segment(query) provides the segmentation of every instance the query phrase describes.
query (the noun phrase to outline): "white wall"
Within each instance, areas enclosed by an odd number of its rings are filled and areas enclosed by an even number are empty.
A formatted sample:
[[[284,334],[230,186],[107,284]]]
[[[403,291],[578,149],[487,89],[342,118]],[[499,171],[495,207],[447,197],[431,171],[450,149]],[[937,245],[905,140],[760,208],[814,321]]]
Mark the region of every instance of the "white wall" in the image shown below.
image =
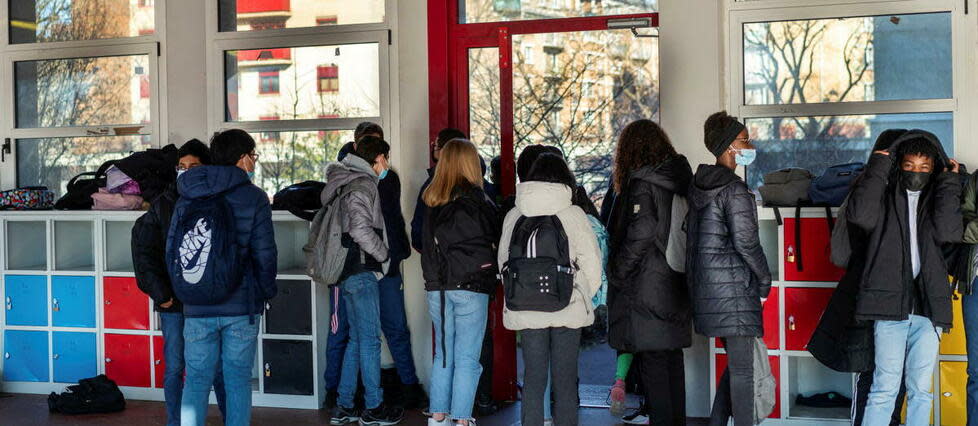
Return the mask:
[[[221,99],[210,100],[206,98],[206,41],[205,3],[198,0],[167,0],[166,5],[166,19],[167,27],[164,31],[162,46],[166,63],[165,75],[160,84],[165,88],[161,106],[167,125],[163,128],[165,140],[160,141],[160,145],[171,143],[179,145],[192,138],[198,138],[206,143],[210,137],[207,131],[207,108],[215,102],[221,102]]]

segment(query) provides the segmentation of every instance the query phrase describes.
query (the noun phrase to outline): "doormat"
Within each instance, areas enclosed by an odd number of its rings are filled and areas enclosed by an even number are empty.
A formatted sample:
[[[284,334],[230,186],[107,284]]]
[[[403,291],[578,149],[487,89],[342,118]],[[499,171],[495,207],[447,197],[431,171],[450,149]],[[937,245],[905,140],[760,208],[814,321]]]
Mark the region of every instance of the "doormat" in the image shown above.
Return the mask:
[[[580,406],[588,408],[610,408],[609,394],[610,386],[606,385],[591,385],[581,384],[579,388]],[[626,407],[630,409],[637,409],[641,404],[641,397],[637,395],[628,394],[626,398]]]

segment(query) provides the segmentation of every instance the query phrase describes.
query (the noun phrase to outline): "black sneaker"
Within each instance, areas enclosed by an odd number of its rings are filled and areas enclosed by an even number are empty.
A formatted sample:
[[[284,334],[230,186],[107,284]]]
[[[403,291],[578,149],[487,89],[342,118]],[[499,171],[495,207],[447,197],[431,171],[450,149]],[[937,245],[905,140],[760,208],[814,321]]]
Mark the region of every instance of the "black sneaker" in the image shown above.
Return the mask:
[[[359,419],[359,424],[362,426],[388,426],[398,424],[403,418],[403,410],[401,409],[390,407],[382,404],[376,408],[364,410]]]
[[[404,396],[404,408],[407,410],[420,410],[427,409],[429,404],[429,399],[423,387],[419,384],[412,384],[410,385],[403,385],[402,389],[402,393]]]
[[[327,390],[324,403],[324,408],[331,410],[335,409],[338,405],[337,401],[339,396],[338,391],[336,390]]]
[[[638,425],[646,425],[650,424],[648,415],[643,406],[642,408],[636,410],[629,414],[625,415],[622,419],[623,423],[627,424]]]
[[[340,426],[359,421],[360,419],[360,413],[355,409],[349,409],[338,405],[334,410],[330,420],[330,424],[336,426]]]

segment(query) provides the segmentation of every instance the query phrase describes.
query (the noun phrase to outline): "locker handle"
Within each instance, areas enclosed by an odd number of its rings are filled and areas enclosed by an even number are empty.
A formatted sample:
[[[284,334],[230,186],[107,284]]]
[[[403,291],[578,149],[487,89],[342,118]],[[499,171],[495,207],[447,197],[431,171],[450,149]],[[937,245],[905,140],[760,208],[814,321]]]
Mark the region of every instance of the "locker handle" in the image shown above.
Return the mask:
[[[157,365],[159,365],[161,362],[161,360],[157,359],[154,364]]]
[[[11,297],[7,296],[6,299],[6,309],[8,310],[12,310],[12,301]]]
[[[52,309],[54,310],[52,311],[60,311],[59,302],[57,298],[53,298],[52,301],[53,305]]]
[[[950,397],[954,395],[950,392],[944,392],[943,395],[945,397]]]
[[[54,360],[58,360],[59,358],[59,354],[53,354],[53,357],[52,357]]]
[[[5,352],[4,356],[6,360],[10,358],[10,356],[9,352]]]
[[[266,301],[265,306],[266,311],[269,310],[270,310],[271,306],[269,302],[267,302]]]
[[[270,377],[271,376],[270,365],[269,363],[265,363],[264,368],[265,372],[264,372],[266,377]]]
[[[105,362],[108,363],[112,362],[111,358],[105,358]]]
[[[796,328],[795,322],[795,318],[793,315],[789,315],[788,320],[788,326],[789,330],[794,331]]]
[[[106,299],[104,303],[107,305],[110,305],[111,304],[110,300]]]

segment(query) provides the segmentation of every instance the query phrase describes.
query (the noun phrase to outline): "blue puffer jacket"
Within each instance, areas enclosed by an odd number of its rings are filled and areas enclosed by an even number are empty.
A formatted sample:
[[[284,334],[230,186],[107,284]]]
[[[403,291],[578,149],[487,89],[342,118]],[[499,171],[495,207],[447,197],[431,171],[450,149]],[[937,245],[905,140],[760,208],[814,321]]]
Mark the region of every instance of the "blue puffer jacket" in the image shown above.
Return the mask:
[[[188,206],[196,200],[219,194],[226,198],[235,215],[238,245],[247,248],[248,255],[242,260],[242,267],[246,268],[242,282],[225,302],[214,305],[184,305],[184,315],[190,317],[238,316],[263,313],[264,302],[276,295],[277,253],[271,216],[271,207],[266,193],[250,182],[246,173],[236,166],[202,166],[189,170],[178,179],[177,184],[181,196],[175,207],[171,223],[179,223]],[[174,230],[171,226],[167,241],[171,241]]]

